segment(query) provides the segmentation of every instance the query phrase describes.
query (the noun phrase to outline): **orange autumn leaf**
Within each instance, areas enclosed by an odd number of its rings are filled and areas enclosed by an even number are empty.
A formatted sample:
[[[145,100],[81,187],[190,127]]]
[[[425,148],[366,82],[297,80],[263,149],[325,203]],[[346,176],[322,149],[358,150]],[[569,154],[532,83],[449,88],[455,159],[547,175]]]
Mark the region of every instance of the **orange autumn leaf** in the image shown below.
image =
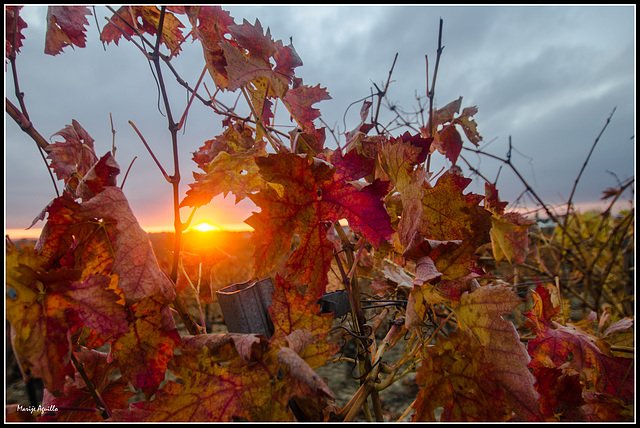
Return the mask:
[[[101,39],[107,43],[114,42],[117,46],[120,38],[124,35],[128,40],[138,32],[142,34],[156,35],[160,24],[161,10],[154,6],[148,6],[137,5],[133,6],[121,6],[110,19],[109,23],[102,29]],[[181,29],[185,27],[176,16],[169,11],[165,11],[162,32],[162,37],[161,42],[167,47],[170,52],[170,56],[176,56],[179,52],[184,38]]]
[[[225,197],[230,192],[235,195],[236,203],[265,186],[254,157],[265,155],[264,144],[254,142],[253,130],[245,125],[235,124],[229,126],[222,134],[211,140],[206,141],[204,145],[193,155],[193,159],[204,173],[192,173],[196,181],[191,184],[186,196],[181,203],[181,206],[200,206],[208,204],[214,197],[222,193]]]
[[[485,209],[493,213],[491,220],[492,225],[491,232],[491,240],[494,257],[496,261],[500,261],[506,257],[509,263],[521,264],[525,261],[529,250],[528,245],[528,230],[534,223],[518,213],[513,212],[505,213],[504,210],[506,203],[499,200],[497,189],[490,183],[485,183]]]
[[[455,251],[444,254],[436,260],[436,266],[445,278],[456,279],[467,275],[477,269],[474,256],[475,248],[489,241],[490,219],[490,213],[478,205],[484,197],[471,193],[463,194],[463,190],[470,184],[472,180],[447,170],[437,181],[435,186],[424,191],[423,206],[423,223],[421,231],[425,238],[442,241],[461,240],[461,246]]]

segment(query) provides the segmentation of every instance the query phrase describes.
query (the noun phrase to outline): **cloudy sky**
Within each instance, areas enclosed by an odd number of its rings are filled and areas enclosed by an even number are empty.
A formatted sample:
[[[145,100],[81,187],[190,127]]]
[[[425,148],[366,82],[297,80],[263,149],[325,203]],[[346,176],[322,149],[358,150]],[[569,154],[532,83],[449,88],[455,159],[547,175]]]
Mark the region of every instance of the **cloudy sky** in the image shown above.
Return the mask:
[[[288,44],[290,37],[304,64],[295,71],[309,85],[326,87],[333,99],[316,104],[327,124],[340,134],[358,125],[360,103],[350,106],[385,83],[394,57],[398,53],[387,101],[408,113],[417,109],[416,95],[424,98],[426,87],[425,53],[434,67],[439,20],[443,18],[443,53],[436,83],[436,108],[463,96],[463,106],[478,106],[476,117],[484,151],[505,158],[510,135],[513,143],[512,161],[536,192],[550,205],[564,204],[592,144],[615,107],[613,118],[598,144],[579,183],[574,202],[580,204],[598,203],[603,191],[635,175],[635,6],[504,7],[500,6],[233,6],[224,6],[238,22],[260,20],[264,28],[270,27],[272,37]],[[149,230],[171,230],[173,222],[171,187],[163,178],[128,122],[134,122],[169,173],[173,172],[168,124],[158,109],[158,91],[148,64],[136,47],[126,42],[102,48],[93,16],[89,17],[87,48],[67,49],[55,58],[44,54],[46,7],[25,6],[21,14],[28,24],[24,44],[17,60],[20,86],[34,126],[47,139],[75,119],[94,137],[98,157],[111,149],[112,137],[109,113],[113,115],[120,178],[137,155],[123,189],[141,225]],[[54,188],[35,145],[5,113],[5,228],[16,239],[38,214],[55,196]],[[191,109],[185,132],[179,136],[183,196],[196,168],[190,156],[204,141],[221,133],[221,119],[200,104]],[[493,182],[496,178],[501,199],[514,203],[525,189],[514,173],[489,158],[463,151],[463,156]],[[210,205],[199,210],[193,223],[206,219],[223,227],[239,227],[255,208],[248,200],[235,205],[233,196],[216,198]],[[188,42],[174,63],[181,76],[193,86],[202,72],[203,62],[200,44]],[[176,117],[181,115],[187,96],[172,78],[167,77]],[[11,74],[4,72],[7,97],[16,105]],[[110,12],[104,7],[95,7],[101,28]],[[536,208],[536,203],[527,197],[519,199],[518,207]],[[450,166],[439,154],[432,170]],[[484,193],[481,179],[467,189],[477,193]],[[225,94],[224,99],[232,105],[237,94]],[[464,161],[458,160],[466,175],[472,176]],[[185,221],[190,211],[184,209],[181,214]],[[335,144],[328,132],[327,145]],[[209,89],[213,88],[210,77],[206,82]],[[291,125],[284,118],[278,124]]]

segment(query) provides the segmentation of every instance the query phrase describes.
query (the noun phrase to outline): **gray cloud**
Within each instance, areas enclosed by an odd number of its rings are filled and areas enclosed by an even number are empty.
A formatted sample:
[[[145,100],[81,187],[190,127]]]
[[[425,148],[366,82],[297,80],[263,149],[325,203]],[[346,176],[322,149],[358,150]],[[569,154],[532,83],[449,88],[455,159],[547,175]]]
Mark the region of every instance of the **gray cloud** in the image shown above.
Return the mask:
[[[443,43],[445,47],[437,79],[436,102],[440,107],[463,95],[463,106],[478,105],[476,120],[490,152],[502,156],[506,153],[509,134],[521,155],[514,151],[514,161],[544,199],[556,203],[566,198],[591,144],[615,105],[616,113],[585,173],[576,196],[578,202],[598,201],[602,190],[616,184],[608,169],[623,178],[635,175],[635,140],[629,140],[635,129],[634,7],[560,7],[300,6],[232,6],[228,8],[237,23],[259,19],[265,29],[269,26],[274,39],[292,40],[305,65],[295,71],[308,85],[327,87],[333,99],[317,104],[327,122],[344,132],[342,117],[349,104],[371,93],[373,80],[379,86],[385,82],[395,54],[399,53],[388,98],[409,112],[417,106],[415,95],[425,96],[425,53],[433,73],[439,18],[444,20]],[[124,173],[133,158],[137,157],[124,189],[136,214],[143,220],[153,212],[157,221],[171,224],[170,189],[127,121],[134,121],[165,166],[172,172],[166,119],[158,112],[158,91],[146,61],[135,47],[124,41],[103,51],[91,16],[87,49],[66,49],[62,55],[51,57],[43,54],[46,7],[24,7],[24,15],[29,21],[25,43],[18,60],[21,87],[36,128],[47,138],[76,118],[95,139],[100,154],[111,149],[110,111],[116,131],[117,159]],[[48,175],[32,141],[7,117],[5,140],[6,193],[6,228],[24,228],[55,195]],[[190,153],[221,131],[220,119],[200,104],[191,110],[185,134],[180,136],[180,158],[184,192],[195,168]],[[175,63],[182,77],[194,85],[203,67],[200,44],[188,42]],[[242,222],[252,208],[246,201],[235,207],[232,197],[202,210],[204,214],[222,210]],[[513,201],[524,188],[503,168],[498,185],[503,199]],[[169,76],[167,80],[174,103],[174,116],[179,116],[187,101],[184,91]],[[498,175],[498,163],[463,152],[469,161],[491,178]],[[359,104],[349,110],[346,127],[350,130],[358,121]],[[14,101],[12,76],[7,72],[6,87],[9,98]],[[110,12],[98,7],[98,22]],[[223,98],[232,104],[237,94],[223,94]],[[468,190],[483,192],[481,182]],[[449,166],[443,160],[433,168]]]

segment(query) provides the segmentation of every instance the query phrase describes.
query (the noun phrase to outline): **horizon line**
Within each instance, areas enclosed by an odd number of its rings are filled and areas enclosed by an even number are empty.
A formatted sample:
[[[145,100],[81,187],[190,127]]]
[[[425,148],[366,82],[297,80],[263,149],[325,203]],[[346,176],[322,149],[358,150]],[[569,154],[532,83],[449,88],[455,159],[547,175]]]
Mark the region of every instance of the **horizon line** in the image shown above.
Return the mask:
[[[9,229],[5,227],[5,236],[9,236],[11,240],[34,239],[38,239],[42,231],[42,228],[17,229],[15,228]],[[603,201],[588,203],[580,203],[573,205],[576,212],[583,212],[595,210],[604,210],[609,204]],[[215,231],[242,232],[252,232],[253,228],[245,223],[235,223],[231,224],[216,224],[220,229]],[[541,219],[547,216],[542,207],[531,208],[521,207],[517,207],[505,210],[508,212],[516,212],[534,217],[536,212],[542,213]],[[143,230],[148,233],[174,233],[173,226],[152,226],[146,227],[142,226]],[[635,209],[635,197],[633,201],[617,201],[612,210],[615,214],[624,209],[629,209],[629,202]],[[556,211],[562,204],[548,207]]]
[[[42,231],[42,228],[18,229],[9,229],[5,228],[5,236],[8,236],[11,240],[38,239]],[[253,228],[245,224],[228,224],[224,225],[217,225],[221,228],[210,232],[252,232]],[[175,231],[172,226],[167,227],[161,226],[154,226],[150,227],[141,227],[147,234],[163,233],[174,233]],[[189,232],[189,228],[183,232]]]

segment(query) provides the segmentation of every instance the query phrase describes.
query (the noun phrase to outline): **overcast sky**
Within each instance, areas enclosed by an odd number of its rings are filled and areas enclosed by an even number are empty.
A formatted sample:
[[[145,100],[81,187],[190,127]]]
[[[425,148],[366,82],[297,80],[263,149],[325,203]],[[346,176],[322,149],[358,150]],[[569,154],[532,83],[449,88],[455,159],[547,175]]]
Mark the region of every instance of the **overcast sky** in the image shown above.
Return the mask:
[[[425,53],[434,67],[439,20],[444,20],[443,41],[444,48],[437,79],[436,108],[463,96],[463,106],[478,106],[476,119],[486,152],[505,157],[509,136],[513,137],[513,163],[545,202],[554,206],[565,202],[593,142],[615,107],[616,111],[580,181],[574,200],[578,204],[598,202],[604,190],[635,175],[635,6],[504,7],[500,6],[286,6],[225,6],[238,24],[258,18],[264,28],[270,27],[272,37],[288,45],[290,36],[304,65],[295,70],[307,85],[326,87],[333,99],[316,104],[327,124],[344,133],[343,116],[349,104],[371,94],[374,82],[381,87],[385,82],[395,54],[399,53],[388,95],[389,101],[408,112],[417,108],[416,95],[424,97],[426,89]],[[173,172],[168,124],[158,109],[158,92],[148,64],[136,47],[124,40],[103,50],[93,16],[89,17],[87,48],[66,48],[64,53],[55,57],[44,55],[46,7],[24,6],[21,14],[28,24],[24,44],[17,58],[20,86],[34,126],[47,139],[75,119],[94,137],[98,157],[111,149],[112,137],[109,114],[113,115],[121,181],[134,156],[138,156],[123,188],[141,225],[149,230],[172,229],[172,187],[165,181],[128,122],[134,122],[169,173]],[[56,194],[34,142],[5,113],[5,229],[25,229]],[[190,114],[185,132],[179,134],[183,196],[196,168],[190,154],[222,131],[221,119],[197,102]],[[207,219],[224,227],[242,223],[255,208],[249,200],[234,205],[234,196],[216,198],[210,205],[199,210],[194,222]],[[183,78],[193,86],[202,72],[203,62],[200,44],[188,42],[174,63]],[[525,189],[514,174],[504,166],[497,182],[502,200],[514,202]],[[463,156],[492,181],[498,176],[499,163],[464,151]],[[173,96],[174,116],[180,117],[187,96],[167,72],[165,78]],[[358,125],[361,102],[350,108],[346,117],[347,131]],[[4,72],[7,97],[15,103],[12,76]],[[101,28],[110,12],[104,7],[95,7]],[[484,193],[481,179],[467,190]],[[530,198],[524,198],[519,206],[536,207]],[[441,159],[432,170],[451,166]],[[466,176],[472,174],[462,160],[458,161]],[[326,145],[335,146],[329,131]],[[190,212],[182,210],[183,221]],[[213,88],[210,77],[206,86]]]

